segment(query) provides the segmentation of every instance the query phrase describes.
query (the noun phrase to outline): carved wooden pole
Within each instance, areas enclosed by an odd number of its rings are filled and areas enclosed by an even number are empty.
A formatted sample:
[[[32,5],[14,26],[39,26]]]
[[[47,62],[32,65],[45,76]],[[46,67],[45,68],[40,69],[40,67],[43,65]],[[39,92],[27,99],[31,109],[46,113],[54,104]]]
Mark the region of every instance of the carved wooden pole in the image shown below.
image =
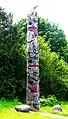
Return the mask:
[[[39,93],[39,54],[38,39],[38,21],[37,12],[35,10],[37,6],[35,7],[34,7],[32,11],[30,11],[32,12],[28,14],[27,23],[27,104],[30,105],[32,110],[39,110],[40,108]]]

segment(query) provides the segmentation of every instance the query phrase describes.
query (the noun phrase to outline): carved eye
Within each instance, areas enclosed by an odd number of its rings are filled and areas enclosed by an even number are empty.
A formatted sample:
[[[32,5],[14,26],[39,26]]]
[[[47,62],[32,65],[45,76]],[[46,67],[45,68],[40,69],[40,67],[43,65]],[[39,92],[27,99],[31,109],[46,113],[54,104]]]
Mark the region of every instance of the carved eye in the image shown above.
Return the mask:
[[[29,22],[29,25],[32,25],[32,22]]]
[[[32,63],[32,60],[29,60],[30,63]]]
[[[33,82],[33,81],[29,81],[29,82],[32,86]]]
[[[36,19],[33,19],[33,22],[36,23],[37,23]]]

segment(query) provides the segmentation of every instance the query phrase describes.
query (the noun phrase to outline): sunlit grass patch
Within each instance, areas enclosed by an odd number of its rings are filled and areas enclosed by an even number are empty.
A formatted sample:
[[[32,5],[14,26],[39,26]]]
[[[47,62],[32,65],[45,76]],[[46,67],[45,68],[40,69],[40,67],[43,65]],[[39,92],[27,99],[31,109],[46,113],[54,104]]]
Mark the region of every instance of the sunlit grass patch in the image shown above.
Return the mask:
[[[12,101],[10,100],[11,101],[7,100],[0,100],[0,119],[56,119],[57,116],[60,115],[58,116],[63,116],[68,117],[68,102],[60,102],[61,104],[61,106],[63,110],[62,112],[55,112],[51,109],[53,108],[49,106],[45,106],[41,105],[40,112],[31,112],[31,111],[27,113],[19,112],[18,113],[15,109],[15,106],[18,105],[22,104],[23,103],[19,102],[17,99]],[[55,114],[53,118],[53,115],[50,114]]]
[[[46,106],[41,106],[41,110],[44,111],[45,111],[52,114],[56,114],[64,116],[68,116],[68,102],[64,101],[65,102],[60,102],[62,108],[62,112],[54,111],[53,112],[52,107]]]
[[[16,105],[21,104],[18,100],[11,101],[7,100],[0,100],[0,119],[53,119],[53,118],[46,115],[42,115],[38,112],[31,112],[27,113],[19,112],[16,111],[15,108]]]
[[[7,110],[9,109],[5,110],[1,112],[0,113],[0,119],[54,119],[54,118],[47,116],[39,114],[41,113],[35,112],[24,113],[22,112],[17,112],[13,109],[11,109]]]

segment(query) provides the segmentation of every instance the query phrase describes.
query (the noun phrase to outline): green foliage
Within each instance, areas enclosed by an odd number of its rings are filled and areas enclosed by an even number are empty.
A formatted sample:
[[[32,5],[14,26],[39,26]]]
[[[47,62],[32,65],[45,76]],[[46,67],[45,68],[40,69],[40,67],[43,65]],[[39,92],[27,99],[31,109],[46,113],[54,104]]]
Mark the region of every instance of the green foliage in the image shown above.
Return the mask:
[[[4,97],[7,98],[13,98],[17,96],[20,96],[21,97],[22,92],[24,92],[23,90],[25,86],[25,81],[24,81],[26,76],[25,72],[26,68],[26,62],[25,64],[26,60],[25,58],[26,56],[25,45],[20,46],[19,41],[17,39],[17,27],[14,25],[12,25],[12,14],[10,13],[6,13],[4,9],[0,8],[0,98]]]
[[[56,53],[55,52],[51,52],[50,47],[49,49],[48,43],[45,43],[43,39],[41,38],[43,37],[39,37],[39,51],[40,55],[39,53],[40,57],[40,91],[41,89],[40,95],[43,96],[43,94],[46,98],[48,95],[53,95],[53,94],[59,99],[68,99],[67,93],[68,89],[68,85],[67,87],[68,83],[68,64],[63,61],[62,58],[60,61]]]
[[[3,97],[0,101],[0,112],[2,109],[3,111],[5,107],[8,108],[13,108],[17,105],[21,105],[23,103],[19,102],[19,100],[18,99],[10,100],[5,100]]]
[[[26,44],[27,32],[27,23],[26,19],[23,19],[21,20],[16,24],[15,25],[17,29],[17,39],[20,45],[25,44]]]
[[[40,102],[42,106],[53,106],[59,103],[59,102],[53,94],[52,96],[50,95],[46,98],[46,100],[44,96],[41,97]]]
[[[39,35],[43,37],[45,40],[45,41],[49,41],[50,43],[50,47],[52,51],[56,52],[59,56],[61,59],[61,57],[66,61],[68,62],[68,59],[67,61],[68,57],[68,45],[67,47],[68,42],[67,41],[63,30],[58,28],[60,27],[54,23],[50,23],[47,18],[46,20],[45,20],[41,18],[39,18],[38,23]]]

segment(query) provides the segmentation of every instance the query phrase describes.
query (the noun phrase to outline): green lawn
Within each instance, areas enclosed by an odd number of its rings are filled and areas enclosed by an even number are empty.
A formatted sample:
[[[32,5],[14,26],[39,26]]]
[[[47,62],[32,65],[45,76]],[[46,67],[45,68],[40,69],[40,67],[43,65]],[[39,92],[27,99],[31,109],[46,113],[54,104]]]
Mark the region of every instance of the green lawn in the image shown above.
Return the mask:
[[[0,100],[0,119],[57,119],[57,114],[58,115],[60,116],[58,119],[62,119],[60,117],[63,116],[64,117],[68,117],[68,102],[62,102],[61,105],[63,109],[63,112],[59,113],[57,111],[55,115],[55,111],[54,113],[51,109],[51,107],[45,106],[47,107],[43,107],[41,106],[40,112],[31,112],[27,113],[17,112],[14,108],[16,105],[21,104],[18,100],[16,100],[12,101]]]
[[[41,110],[44,110],[48,112],[48,113],[61,115],[63,116],[67,116],[68,118],[68,102],[61,102],[61,106],[63,110],[62,112],[54,112],[51,107],[47,106],[42,107],[41,105]]]

